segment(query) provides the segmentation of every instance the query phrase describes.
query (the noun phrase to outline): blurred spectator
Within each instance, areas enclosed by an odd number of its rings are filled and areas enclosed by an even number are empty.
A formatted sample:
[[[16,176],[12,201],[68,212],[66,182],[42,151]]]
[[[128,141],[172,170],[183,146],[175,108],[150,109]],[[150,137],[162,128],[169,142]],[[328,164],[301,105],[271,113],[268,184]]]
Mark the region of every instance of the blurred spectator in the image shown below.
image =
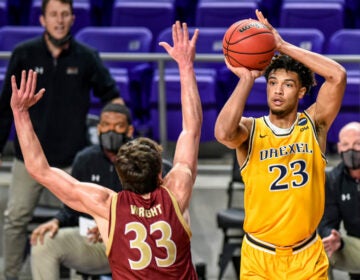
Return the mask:
[[[328,256],[330,260],[330,267],[349,272],[351,280],[360,279],[360,122],[351,122],[344,126],[339,133],[338,151],[341,156],[341,162],[328,173],[326,179],[326,202],[324,215],[319,227],[319,232],[323,239],[323,243]],[[341,222],[347,234],[343,234],[339,231]],[[330,279],[334,278],[330,271]]]

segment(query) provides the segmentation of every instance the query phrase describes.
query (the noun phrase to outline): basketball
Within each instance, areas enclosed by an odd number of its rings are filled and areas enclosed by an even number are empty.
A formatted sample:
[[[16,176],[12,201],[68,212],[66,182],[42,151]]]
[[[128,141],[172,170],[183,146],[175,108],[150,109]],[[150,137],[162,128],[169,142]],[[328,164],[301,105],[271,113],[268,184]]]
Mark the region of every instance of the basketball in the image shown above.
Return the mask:
[[[245,67],[251,70],[263,70],[268,66],[275,52],[275,39],[272,33],[265,25],[258,21],[253,19],[245,19],[234,23],[226,31],[223,38],[223,53],[228,62],[234,67]]]

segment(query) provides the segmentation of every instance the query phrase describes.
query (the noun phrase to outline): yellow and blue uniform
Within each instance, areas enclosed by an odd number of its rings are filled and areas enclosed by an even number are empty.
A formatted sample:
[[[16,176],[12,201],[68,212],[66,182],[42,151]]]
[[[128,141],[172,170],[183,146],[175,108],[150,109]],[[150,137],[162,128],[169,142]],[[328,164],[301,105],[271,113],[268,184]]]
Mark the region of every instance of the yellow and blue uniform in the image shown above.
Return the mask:
[[[242,279],[247,279],[253,269],[264,275],[265,279],[309,279],[308,275],[318,275],[317,279],[327,279],[326,273],[327,261],[324,250],[320,250],[321,254],[317,256],[313,254],[319,254],[319,246],[322,247],[321,241],[315,232],[323,214],[325,194],[324,190],[326,161],[318,142],[314,125],[307,113],[298,113],[298,117],[292,128],[284,134],[279,134],[271,128],[272,124],[265,117],[254,119],[249,142],[249,146],[247,158],[241,168],[241,173],[245,186],[245,195],[244,199],[245,213],[244,229],[247,234],[241,252],[250,258],[242,258],[241,271]],[[314,271],[305,271],[303,264],[314,260]],[[281,256],[288,258],[285,262]],[[257,254],[256,258],[253,254]]]

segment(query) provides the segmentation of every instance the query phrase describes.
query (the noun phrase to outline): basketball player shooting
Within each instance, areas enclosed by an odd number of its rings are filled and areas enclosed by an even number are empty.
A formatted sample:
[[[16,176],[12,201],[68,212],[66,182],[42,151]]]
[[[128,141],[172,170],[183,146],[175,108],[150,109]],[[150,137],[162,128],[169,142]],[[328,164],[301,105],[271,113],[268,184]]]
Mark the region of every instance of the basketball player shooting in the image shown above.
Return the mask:
[[[327,133],[339,111],[346,84],[346,72],[342,66],[325,56],[302,49],[283,40],[279,34],[270,24],[260,11],[256,11],[257,19],[269,29],[275,37],[275,46],[280,55],[274,58],[265,71],[253,70],[243,67],[233,67],[225,60],[227,67],[239,78],[239,82],[219,114],[215,126],[215,138],[230,149],[235,149],[245,187],[244,199],[245,213],[244,230],[246,234],[242,246],[240,279],[327,279],[328,260],[321,241],[316,231],[323,213],[324,206],[325,154]],[[256,79],[264,73],[267,83],[265,98],[269,108],[268,115],[258,118],[243,118],[246,102]],[[324,78],[324,83],[320,86],[315,103],[302,112],[298,112],[299,102],[315,83],[314,72]]]

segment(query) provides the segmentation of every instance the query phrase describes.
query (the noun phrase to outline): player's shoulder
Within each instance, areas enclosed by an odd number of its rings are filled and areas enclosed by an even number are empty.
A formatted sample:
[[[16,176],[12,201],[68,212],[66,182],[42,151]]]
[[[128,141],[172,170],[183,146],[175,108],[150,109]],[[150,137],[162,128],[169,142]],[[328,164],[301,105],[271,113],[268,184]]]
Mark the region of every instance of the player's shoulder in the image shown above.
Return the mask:
[[[171,172],[178,172],[186,174],[190,176],[191,178],[193,174],[192,173],[191,169],[189,165],[185,163],[177,162],[173,167],[171,170]]]
[[[241,119],[241,124],[243,124],[247,126],[247,127],[251,127],[256,118],[252,117],[244,117],[244,115]]]
[[[185,163],[176,162],[173,166],[169,171],[164,178],[164,186],[176,184],[180,184],[187,183],[187,180],[183,180],[187,177],[191,178],[193,177],[193,173],[190,167]]]

